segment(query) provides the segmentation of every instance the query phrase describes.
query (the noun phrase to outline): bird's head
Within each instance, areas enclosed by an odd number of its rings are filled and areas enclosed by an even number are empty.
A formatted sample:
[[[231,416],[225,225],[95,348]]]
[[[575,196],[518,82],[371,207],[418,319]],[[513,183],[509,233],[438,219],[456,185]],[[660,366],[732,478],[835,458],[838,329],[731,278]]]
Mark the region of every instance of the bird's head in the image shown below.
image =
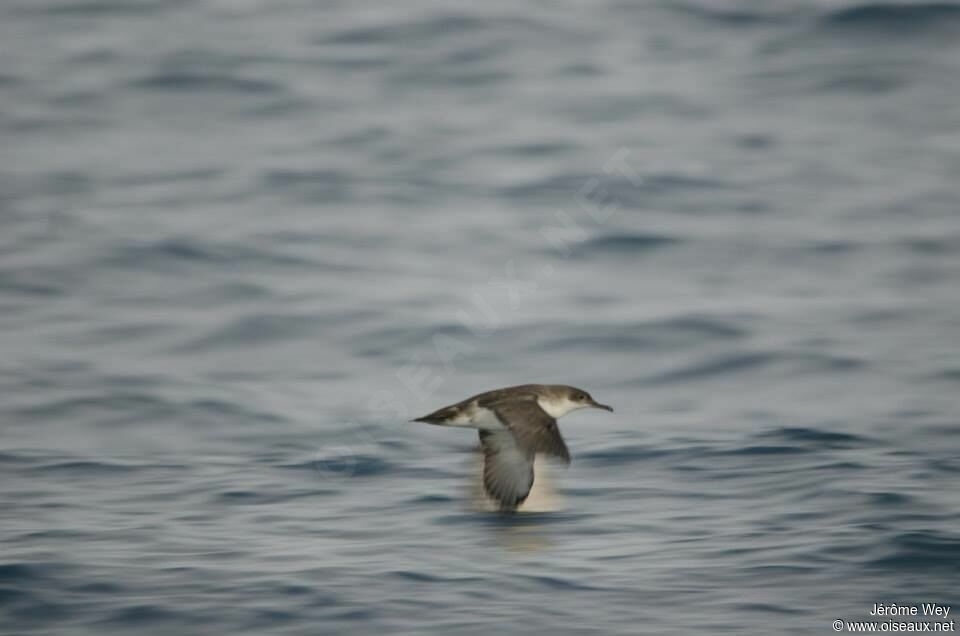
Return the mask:
[[[554,385],[549,387],[547,399],[541,399],[541,406],[547,413],[556,418],[578,409],[589,408],[596,408],[613,412],[613,407],[596,402],[589,393],[581,389],[565,385]]]

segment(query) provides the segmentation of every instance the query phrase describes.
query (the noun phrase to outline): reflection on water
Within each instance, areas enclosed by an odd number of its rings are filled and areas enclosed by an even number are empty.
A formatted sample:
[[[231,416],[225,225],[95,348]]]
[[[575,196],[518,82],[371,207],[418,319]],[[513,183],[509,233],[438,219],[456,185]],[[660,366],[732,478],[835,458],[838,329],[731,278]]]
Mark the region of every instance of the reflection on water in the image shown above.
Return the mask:
[[[493,530],[496,535],[496,541],[506,552],[517,553],[535,553],[544,551],[556,545],[549,536],[549,525],[545,523],[531,523],[528,519],[521,523],[517,523],[494,526]]]

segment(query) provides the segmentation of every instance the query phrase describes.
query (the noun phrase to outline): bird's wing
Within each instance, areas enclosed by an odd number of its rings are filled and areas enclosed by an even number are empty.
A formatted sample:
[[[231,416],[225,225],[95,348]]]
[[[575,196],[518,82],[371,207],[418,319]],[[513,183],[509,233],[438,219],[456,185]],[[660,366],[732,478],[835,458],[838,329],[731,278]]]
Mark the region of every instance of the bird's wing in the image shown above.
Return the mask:
[[[558,458],[569,464],[570,456],[555,419],[542,409],[535,399],[511,399],[491,404],[489,408],[493,410],[499,420],[512,432],[520,449],[531,454],[539,453]]]
[[[502,510],[512,510],[526,499],[534,482],[533,462],[537,452],[560,458],[568,464],[571,458],[554,419],[541,409],[535,399],[518,398],[492,403],[488,406],[504,426],[504,430],[481,430],[479,434],[484,456],[483,484],[486,492],[499,503]]]
[[[484,489],[489,496],[498,502],[501,510],[512,510],[525,500],[531,489],[534,479],[533,463],[535,455],[520,448],[514,435],[508,430],[493,431],[481,430],[479,434],[484,456],[483,479]]]

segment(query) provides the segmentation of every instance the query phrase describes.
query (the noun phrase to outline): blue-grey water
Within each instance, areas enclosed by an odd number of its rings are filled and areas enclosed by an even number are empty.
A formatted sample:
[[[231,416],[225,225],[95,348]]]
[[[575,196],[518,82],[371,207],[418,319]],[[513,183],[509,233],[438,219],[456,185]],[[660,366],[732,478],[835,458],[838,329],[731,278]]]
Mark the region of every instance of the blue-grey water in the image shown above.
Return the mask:
[[[684,0],[677,2],[388,3],[242,0],[6,0],[0,8],[0,614],[0,633],[184,634],[582,634],[830,634],[832,619],[866,619],[873,603],[956,603],[960,571],[960,4],[950,2]],[[574,462],[556,478],[562,510],[511,518],[471,511],[464,493],[476,434],[406,421],[481,390],[525,382],[562,382],[584,387],[617,412],[576,412],[561,422]]]

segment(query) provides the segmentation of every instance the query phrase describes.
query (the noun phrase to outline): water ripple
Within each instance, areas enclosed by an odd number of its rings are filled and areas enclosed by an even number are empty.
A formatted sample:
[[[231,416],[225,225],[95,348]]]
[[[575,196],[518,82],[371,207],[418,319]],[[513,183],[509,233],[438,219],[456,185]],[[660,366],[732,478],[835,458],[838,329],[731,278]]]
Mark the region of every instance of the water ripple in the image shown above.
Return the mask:
[[[902,35],[918,32],[933,28],[939,29],[960,24],[960,6],[953,3],[939,2],[894,3],[886,2],[869,2],[860,5],[840,8],[825,15],[822,19],[823,23],[832,27],[841,27],[856,30],[895,30]]]

